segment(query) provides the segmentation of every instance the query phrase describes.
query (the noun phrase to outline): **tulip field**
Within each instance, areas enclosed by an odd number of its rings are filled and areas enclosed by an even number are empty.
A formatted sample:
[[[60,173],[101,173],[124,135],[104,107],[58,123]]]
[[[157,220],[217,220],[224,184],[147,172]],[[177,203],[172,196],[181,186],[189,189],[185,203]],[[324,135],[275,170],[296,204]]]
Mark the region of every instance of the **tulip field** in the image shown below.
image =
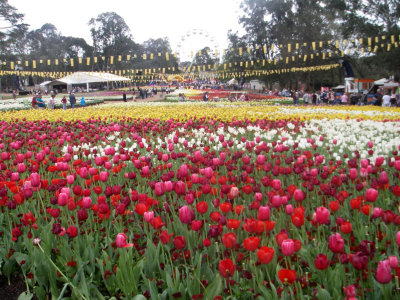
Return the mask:
[[[213,299],[400,299],[399,279],[400,211],[400,108],[337,106],[271,106],[251,101],[244,103],[121,103],[71,110],[35,110],[0,112],[0,275],[11,280],[17,276],[25,281],[26,289],[19,299]]]

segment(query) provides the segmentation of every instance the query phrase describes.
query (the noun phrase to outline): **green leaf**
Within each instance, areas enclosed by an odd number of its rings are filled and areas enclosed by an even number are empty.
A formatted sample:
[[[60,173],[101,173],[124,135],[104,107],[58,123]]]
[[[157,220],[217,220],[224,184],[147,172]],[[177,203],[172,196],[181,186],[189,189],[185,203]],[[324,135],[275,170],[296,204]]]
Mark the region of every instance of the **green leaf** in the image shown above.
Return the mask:
[[[146,297],[140,294],[141,295],[137,295],[131,300],[147,300]]]
[[[316,295],[319,300],[328,300],[332,299],[332,298],[329,292],[325,289],[323,289],[319,287],[318,290],[317,294]]]
[[[204,294],[206,299],[212,299],[216,296],[219,295],[222,290],[223,286],[222,285],[222,280],[219,274],[217,274],[214,279],[212,283],[204,290]]]

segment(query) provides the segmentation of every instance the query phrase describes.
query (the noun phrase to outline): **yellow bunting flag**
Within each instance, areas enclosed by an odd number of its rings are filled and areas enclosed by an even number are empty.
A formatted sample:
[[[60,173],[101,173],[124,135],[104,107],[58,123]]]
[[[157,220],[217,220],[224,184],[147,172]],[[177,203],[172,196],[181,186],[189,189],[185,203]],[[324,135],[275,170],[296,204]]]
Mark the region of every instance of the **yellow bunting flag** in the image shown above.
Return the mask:
[[[13,70],[14,70],[14,62],[10,62],[10,69]]]
[[[143,55],[143,60],[146,60],[147,58],[147,54],[145,52]]]
[[[73,67],[74,65],[74,60],[72,57],[70,60],[70,66]]]
[[[288,52],[291,52],[291,44],[288,44]]]
[[[114,62],[114,56],[110,56],[110,64],[113,64]]]
[[[49,58],[47,61],[47,65],[51,65],[51,60]]]
[[[239,51],[239,55],[242,55],[243,54],[242,49],[242,47],[239,47],[238,50]]]
[[[86,63],[89,67],[90,63],[90,57],[87,57],[86,59]]]
[[[82,58],[79,57],[78,59],[78,63],[81,64],[82,64]]]
[[[118,55],[118,61],[122,61],[122,56],[120,55]]]
[[[316,50],[316,42],[312,42],[312,49],[315,50]]]
[[[323,46],[323,42],[321,40],[319,43],[319,47],[322,48]]]
[[[57,59],[55,59],[55,65],[58,65],[59,64],[59,60]]]
[[[359,44],[362,45],[363,43],[363,38],[360,38],[359,40]]]
[[[29,61],[25,61],[25,67],[28,67],[29,65]]]
[[[167,52],[166,51],[165,56],[166,60],[169,61],[169,53]]]
[[[263,45],[263,51],[265,55],[267,52],[267,46],[265,45]]]
[[[152,52],[150,55],[150,59],[153,59],[154,58],[154,54]]]
[[[34,69],[36,68],[36,60],[33,60],[32,63],[33,70]]]

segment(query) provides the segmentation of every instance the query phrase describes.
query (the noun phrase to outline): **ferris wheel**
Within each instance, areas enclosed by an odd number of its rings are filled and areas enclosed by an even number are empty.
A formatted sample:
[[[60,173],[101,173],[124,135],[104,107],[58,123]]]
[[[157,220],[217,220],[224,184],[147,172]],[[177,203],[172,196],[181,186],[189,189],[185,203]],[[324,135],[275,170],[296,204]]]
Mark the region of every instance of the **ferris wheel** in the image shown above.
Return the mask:
[[[210,48],[208,54],[216,57],[220,57],[222,49],[220,47],[215,37],[211,34],[205,30],[201,29],[193,29],[188,31],[183,35],[181,37],[177,45],[178,53],[179,58],[181,62],[190,62],[190,67],[192,66],[197,53],[206,47]]]

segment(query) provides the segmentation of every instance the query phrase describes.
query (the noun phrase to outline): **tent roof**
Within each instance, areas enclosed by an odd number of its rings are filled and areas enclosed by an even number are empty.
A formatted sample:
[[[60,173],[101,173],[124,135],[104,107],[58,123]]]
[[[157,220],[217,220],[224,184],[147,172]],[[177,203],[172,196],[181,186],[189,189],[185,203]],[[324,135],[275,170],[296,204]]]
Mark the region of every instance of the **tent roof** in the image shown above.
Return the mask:
[[[51,81],[45,81],[41,83],[40,82],[40,86],[44,86],[48,85]]]
[[[343,85],[338,85],[338,86],[331,88],[334,89],[343,89],[346,87]]]
[[[387,88],[389,89],[399,87],[399,83],[392,81],[388,81],[390,82],[386,82],[383,86],[383,88]]]
[[[373,84],[378,85],[383,85],[389,80],[385,78],[382,78],[373,82],[375,83]]]
[[[75,84],[98,83],[102,82],[123,81],[132,81],[128,78],[116,75],[110,73],[94,72],[76,72],[72,74],[56,80],[52,81],[51,84],[68,84],[66,85]]]

